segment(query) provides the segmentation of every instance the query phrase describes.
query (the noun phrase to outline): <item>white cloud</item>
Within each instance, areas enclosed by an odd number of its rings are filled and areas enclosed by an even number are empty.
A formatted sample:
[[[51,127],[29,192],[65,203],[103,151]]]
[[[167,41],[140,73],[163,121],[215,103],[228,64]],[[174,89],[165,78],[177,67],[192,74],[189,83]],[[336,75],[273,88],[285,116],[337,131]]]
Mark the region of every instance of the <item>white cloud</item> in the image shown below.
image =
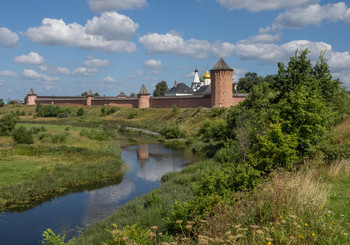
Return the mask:
[[[37,53],[35,52],[31,52],[26,55],[21,55],[14,58],[14,62],[16,63],[23,64],[28,64],[35,65],[42,64],[44,62],[44,58]]]
[[[85,26],[83,26],[77,23],[66,24],[62,19],[56,19],[44,18],[41,26],[37,27],[28,28],[24,35],[28,36],[33,42],[48,45],[52,45],[74,47],[90,50],[96,50],[108,52],[126,52],[130,53],[136,51],[136,44],[132,42],[117,38],[112,40],[108,40],[107,37],[111,38],[112,37],[107,30],[114,29],[113,35],[116,33],[120,32],[124,33],[123,39],[127,34],[125,28],[122,24],[115,21],[109,25],[109,24],[97,20],[88,22]],[[89,26],[90,33],[94,30],[93,23],[97,24],[103,29],[104,33],[100,32],[93,34],[89,34],[86,26]],[[134,30],[130,30],[130,35],[134,34]],[[108,26],[102,28],[104,23]]]
[[[3,46],[9,48],[15,46],[19,40],[19,36],[18,35],[7,28],[3,27],[0,27],[0,46]]]
[[[150,59],[150,60],[145,61],[144,63],[144,67],[151,72],[155,74],[159,74],[162,67],[162,62],[159,60]]]
[[[101,14],[101,17],[94,16],[92,20],[88,20],[85,26],[87,35],[88,34],[102,36],[106,38],[106,40],[127,40],[131,38],[135,33],[139,26],[138,24],[128,17],[124,15],[120,14],[116,12],[106,12]]]
[[[72,73],[73,76],[91,76],[98,72],[98,69],[94,68],[78,67],[80,68],[75,69]]]
[[[255,36],[249,37],[250,38],[244,41],[246,43],[273,43],[279,41],[281,37],[281,34],[275,34],[261,33]],[[262,32],[265,30],[261,30]]]
[[[57,67],[50,65],[41,65],[39,68],[39,70],[46,73],[46,74],[55,75],[68,75],[70,74],[70,70],[68,68],[64,67]]]
[[[30,69],[24,69],[21,74],[22,78],[26,79],[35,80],[42,83],[42,84],[49,85],[53,84],[53,82],[59,80],[57,77],[52,77],[44,75],[39,73],[34,70]]]
[[[1,71],[0,72],[0,76],[8,77],[17,78],[18,76],[18,74],[16,72],[5,70]]]
[[[5,80],[1,79],[0,80],[0,85],[4,85],[5,84]]]
[[[103,77],[102,82],[115,83],[117,82],[117,80],[110,76],[108,76],[104,78]]]
[[[275,21],[279,26],[286,28],[286,27],[293,28],[299,28],[308,25],[317,25],[317,26],[321,25],[324,20],[327,20],[331,22],[343,21],[348,24],[349,18],[348,16],[350,11],[344,2],[341,2],[333,4],[327,4],[322,6],[318,4],[311,5],[305,8],[300,8],[292,9],[278,15]]]
[[[123,9],[132,9],[144,7],[147,3],[146,0],[88,0],[88,3],[90,7],[90,9],[96,12],[103,12],[116,10]]]
[[[256,59],[266,61],[270,63],[276,63],[280,61],[288,61],[290,56],[294,55],[296,50],[303,50],[307,48],[312,52],[308,56],[312,59],[318,58],[321,51],[326,50],[330,50],[332,49],[331,45],[321,42],[313,42],[305,40],[296,40],[281,45],[260,43],[253,44],[242,41],[236,44],[236,52],[240,55],[242,59]]]
[[[310,5],[311,4],[319,2],[319,0],[292,0],[294,1],[288,0],[263,0],[265,1],[259,0],[243,0],[245,1],[239,0],[217,0],[218,3],[224,7],[229,9],[230,10],[244,9],[255,12],[266,10],[273,10],[284,9],[293,8]]]
[[[240,78],[245,76],[246,72],[246,70],[237,68],[234,68],[233,75],[233,81],[237,83]]]
[[[234,45],[226,42],[223,43],[218,41],[213,43],[211,43],[205,40],[199,40],[193,39],[185,40],[178,34],[174,33],[160,34],[156,33],[152,33],[143,36],[139,38],[140,43],[143,44],[150,54],[160,54],[171,53],[178,56],[188,56],[194,59],[203,59],[207,58],[209,54],[213,55],[214,57],[218,57],[223,56],[227,57],[231,55],[234,49]]]
[[[99,67],[105,67],[110,65],[110,62],[108,60],[104,60],[98,59],[92,57],[88,57],[88,59],[84,61],[83,66],[86,67],[98,68]]]
[[[140,70],[135,71],[133,74],[132,74],[127,77],[130,79],[135,79],[140,76],[143,76],[144,75],[144,71]]]

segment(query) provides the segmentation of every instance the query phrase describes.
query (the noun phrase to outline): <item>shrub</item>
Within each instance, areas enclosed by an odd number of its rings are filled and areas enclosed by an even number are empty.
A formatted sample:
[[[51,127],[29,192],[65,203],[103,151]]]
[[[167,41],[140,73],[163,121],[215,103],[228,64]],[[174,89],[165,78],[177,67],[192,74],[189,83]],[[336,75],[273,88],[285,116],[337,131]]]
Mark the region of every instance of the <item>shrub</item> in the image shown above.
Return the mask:
[[[186,132],[182,130],[176,125],[166,125],[160,130],[160,134],[166,138],[167,139],[171,139],[184,137],[186,134]]]
[[[43,126],[34,126],[29,130],[33,133],[31,134],[37,134],[42,132],[46,132],[46,128]]]
[[[172,112],[174,115],[178,113],[179,109],[177,105],[175,105],[177,104],[173,105],[172,110]]]
[[[9,136],[14,129],[16,125],[17,121],[17,119],[14,115],[10,114],[3,116],[0,120],[0,136]]]
[[[116,109],[114,108],[110,108],[106,111],[106,115],[108,115],[112,114],[116,112]]]
[[[80,132],[80,136],[84,136],[94,140],[102,141],[106,140],[110,138],[111,134],[108,128],[104,127],[103,127],[99,129],[94,129],[90,130],[84,129]]]
[[[216,119],[215,121],[207,120],[203,123],[199,131],[199,133],[202,137],[203,140],[207,142],[211,140],[218,141],[222,140],[226,140],[227,136],[227,123],[225,120],[221,119]]]
[[[128,116],[128,119],[132,119],[136,117],[137,115],[137,111],[135,111],[131,112]]]
[[[211,117],[215,117],[219,116],[225,112],[226,110],[226,108],[222,107],[217,107],[212,109],[211,110]]]
[[[4,107],[5,104],[1,98],[0,101],[0,107]]]
[[[68,135],[68,133],[66,132],[60,132],[62,133],[58,133],[52,136],[52,143],[62,143],[66,142]]]
[[[61,107],[53,105],[44,105],[38,104],[36,109],[39,117],[57,117],[60,113],[61,115],[59,116],[63,117],[70,113],[70,112],[68,109],[64,111],[61,108]]]
[[[39,140],[43,143],[51,143],[52,141],[52,135],[49,133],[45,132],[41,132],[38,136]]]
[[[26,115],[25,111],[22,111],[21,114],[21,116],[25,116]]]
[[[33,137],[31,131],[26,129],[26,128],[22,126],[16,129],[15,129],[12,136],[15,142],[19,144],[30,144],[34,143]]]
[[[83,108],[81,107],[77,110],[76,115],[79,116],[83,116],[85,112]]]

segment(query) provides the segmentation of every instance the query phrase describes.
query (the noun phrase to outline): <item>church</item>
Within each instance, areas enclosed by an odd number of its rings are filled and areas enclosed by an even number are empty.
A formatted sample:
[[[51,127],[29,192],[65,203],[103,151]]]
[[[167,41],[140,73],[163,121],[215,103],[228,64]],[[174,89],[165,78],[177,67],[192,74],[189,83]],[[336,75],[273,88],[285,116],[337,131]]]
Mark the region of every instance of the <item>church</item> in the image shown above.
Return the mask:
[[[203,76],[202,82],[199,77],[198,71],[196,68],[191,88],[182,82],[178,84],[175,80],[174,86],[164,96],[158,97],[152,97],[143,84],[136,97],[127,97],[124,93],[114,97],[100,96],[95,96],[91,91],[85,96],[38,96],[32,88],[27,95],[27,105],[35,105],[40,102],[43,105],[51,104],[54,105],[81,106],[98,106],[102,105],[126,107],[131,108],[170,108],[176,105],[178,108],[196,108],[205,107],[209,108],[218,107],[223,107],[227,108],[236,105],[245,99],[248,94],[233,93],[233,71],[221,57],[216,65],[210,71],[207,71]]]

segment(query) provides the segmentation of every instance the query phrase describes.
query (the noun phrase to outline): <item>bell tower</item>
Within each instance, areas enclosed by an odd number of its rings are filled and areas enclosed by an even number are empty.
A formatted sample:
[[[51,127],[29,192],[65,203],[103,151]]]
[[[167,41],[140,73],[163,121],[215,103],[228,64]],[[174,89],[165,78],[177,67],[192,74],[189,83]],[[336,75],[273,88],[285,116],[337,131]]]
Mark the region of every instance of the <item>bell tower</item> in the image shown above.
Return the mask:
[[[35,94],[34,89],[33,91],[32,87],[27,95],[27,105],[36,105],[37,94]]]
[[[222,57],[218,62],[211,70],[211,107],[224,107],[229,108],[233,103],[233,93],[232,89],[233,77],[233,69],[229,67]]]

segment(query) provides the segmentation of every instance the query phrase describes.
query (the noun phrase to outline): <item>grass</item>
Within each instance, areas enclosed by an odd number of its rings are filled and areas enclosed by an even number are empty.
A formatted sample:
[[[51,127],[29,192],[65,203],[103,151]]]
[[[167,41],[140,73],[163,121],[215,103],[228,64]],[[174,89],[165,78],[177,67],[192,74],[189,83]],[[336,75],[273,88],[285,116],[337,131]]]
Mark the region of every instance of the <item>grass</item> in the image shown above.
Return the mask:
[[[112,182],[116,183],[122,179],[124,171],[124,165],[122,161],[118,142],[111,137],[103,141],[93,140],[80,135],[80,131],[84,130],[91,130],[82,127],[48,124],[50,125],[41,124],[46,130],[45,134],[47,138],[40,140],[40,133],[34,136],[35,140],[33,145],[16,145],[10,137],[0,137],[0,210],[16,208],[27,208],[58,195],[64,194],[70,191],[83,190],[87,188],[92,188]],[[23,126],[29,129],[37,124],[23,124],[19,123],[16,127]],[[55,139],[59,136],[59,141]]]

